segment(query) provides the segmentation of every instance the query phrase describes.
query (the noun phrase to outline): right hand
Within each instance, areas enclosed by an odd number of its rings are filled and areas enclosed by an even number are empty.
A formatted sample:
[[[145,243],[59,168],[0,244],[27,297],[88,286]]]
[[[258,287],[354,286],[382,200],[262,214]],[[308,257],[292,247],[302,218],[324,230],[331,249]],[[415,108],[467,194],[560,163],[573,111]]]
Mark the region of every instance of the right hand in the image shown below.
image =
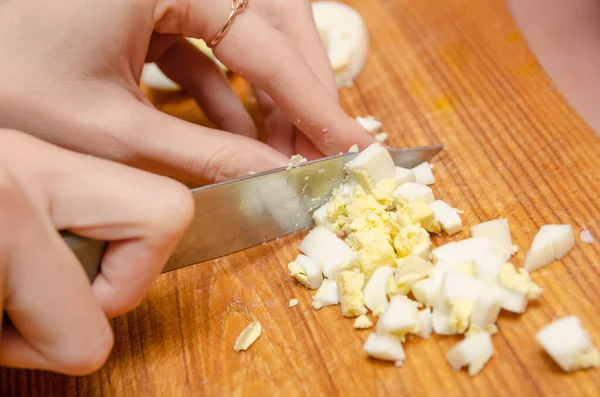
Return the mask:
[[[49,370],[74,375],[88,374],[102,366],[112,348],[113,337],[108,318],[124,313],[139,303],[163,267],[172,250],[189,223],[193,210],[191,195],[184,186],[170,179],[107,161],[65,150],[18,132],[0,129],[0,217],[3,225],[0,234],[0,365],[24,368]],[[82,267],[56,230],[68,230],[79,235],[109,242],[98,276],[91,286]],[[6,314],[10,321],[2,324],[2,313]]]

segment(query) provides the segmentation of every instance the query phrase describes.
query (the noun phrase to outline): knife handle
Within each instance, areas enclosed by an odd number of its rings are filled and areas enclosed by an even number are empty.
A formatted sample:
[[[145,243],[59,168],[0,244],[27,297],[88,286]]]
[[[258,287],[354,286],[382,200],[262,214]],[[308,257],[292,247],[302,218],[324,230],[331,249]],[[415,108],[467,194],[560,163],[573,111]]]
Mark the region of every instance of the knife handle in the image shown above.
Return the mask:
[[[106,241],[93,240],[76,235],[66,231],[61,231],[60,234],[64,241],[74,253],[80,262],[86,272],[88,278],[92,283],[99,271],[101,262],[107,245]]]

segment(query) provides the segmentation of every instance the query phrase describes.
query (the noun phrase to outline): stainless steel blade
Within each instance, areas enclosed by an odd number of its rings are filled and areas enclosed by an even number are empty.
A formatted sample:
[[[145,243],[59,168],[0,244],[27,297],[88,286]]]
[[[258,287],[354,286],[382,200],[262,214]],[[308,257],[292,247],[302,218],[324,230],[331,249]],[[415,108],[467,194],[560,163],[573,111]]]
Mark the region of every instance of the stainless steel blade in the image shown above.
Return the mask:
[[[267,242],[312,226],[312,212],[326,202],[335,188],[339,186],[345,177],[344,165],[358,154],[348,153],[337,156],[305,163],[291,169],[283,168],[193,190],[196,211],[192,223],[174,251],[163,272],[214,259]],[[389,150],[396,165],[411,168],[434,157],[442,149],[441,145]]]

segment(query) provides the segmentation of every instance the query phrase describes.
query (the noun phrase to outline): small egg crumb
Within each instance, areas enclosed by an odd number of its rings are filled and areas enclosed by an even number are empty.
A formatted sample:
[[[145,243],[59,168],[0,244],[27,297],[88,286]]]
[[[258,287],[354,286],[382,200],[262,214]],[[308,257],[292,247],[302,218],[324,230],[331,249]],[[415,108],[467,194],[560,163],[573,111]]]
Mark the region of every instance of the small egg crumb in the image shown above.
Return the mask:
[[[239,335],[236,340],[234,347],[234,350],[237,352],[246,350],[258,339],[262,332],[262,327],[259,321],[254,321],[247,326]]]
[[[290,300],[288,306],[291,308],[298,305],[299,301],[297,298],[293,298],[291,299]]]
[[[356,318],[354,322],[354,328],[357,329],[367,329],[372,327],[373,323],[367,316],[363,314]]]

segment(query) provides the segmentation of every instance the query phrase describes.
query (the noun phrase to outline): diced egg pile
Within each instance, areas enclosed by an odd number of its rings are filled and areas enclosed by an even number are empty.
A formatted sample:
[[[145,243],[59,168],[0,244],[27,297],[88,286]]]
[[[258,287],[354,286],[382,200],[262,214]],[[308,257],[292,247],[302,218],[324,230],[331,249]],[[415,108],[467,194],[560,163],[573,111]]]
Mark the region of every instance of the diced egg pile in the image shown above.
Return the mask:
[[[470,375],[477,375],[493,355],[492,337],[497,331],[496,322],[501,310],[522,314],[530,301],[540,296],[542,289],[531,280],[529,273],[565,256],[574,245],[573,231],[570,225],[546,225],[541,228],[526,256],[525,268],[517,268],[508,261],[517,249],[512,243],[508,222],[504,219],[493,220],[471,227],[471,238],[433,248],[430,233],[455,234],[463,229],[459,211],[443,201],[436,200],[430,187],[435,181],[430,164],[424,163],[412,169],[396,167],[388,151],[378,144],[373,144],[346,164],[347,178],[325,205],[314,212],[315,227],[299,245],[301,253],[288,267],[291,276],[308,288],[315,289],[312,305],[317,310],[330,305],[340,305],[342,316],[355,317],[354,329],[375,328],[364,343],[364,350],[370,357],[395,362],[399,367],[405,359],[403,344],[410,334],[427,340],[434,333],[441,335],[464,335],[464,339],[446,353],[450,365],[457,370],[467,366]],[[538,340],[555,360],[566,370],[600,366],[599,354],[578,322],[570,319],[549,326],[538,334]],[[573,343],[562,346],[560,340],[572,336]]]

